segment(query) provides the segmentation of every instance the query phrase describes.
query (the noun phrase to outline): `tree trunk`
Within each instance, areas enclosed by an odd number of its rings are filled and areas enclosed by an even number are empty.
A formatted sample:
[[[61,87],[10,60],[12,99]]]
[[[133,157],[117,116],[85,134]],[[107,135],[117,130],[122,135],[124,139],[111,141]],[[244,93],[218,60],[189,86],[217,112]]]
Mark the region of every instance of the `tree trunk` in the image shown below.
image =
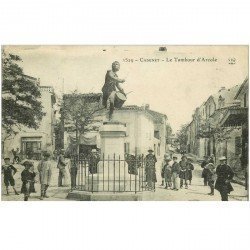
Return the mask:
[[[79,135],[78,128],[76,128],[76,154],[79,155]]]
[[[213,136],[213,153],[215,158],[215,162],[216,164],[217,156],[217,154],[216,156],[217,152],[216,147],[216,142],[214,134]]]

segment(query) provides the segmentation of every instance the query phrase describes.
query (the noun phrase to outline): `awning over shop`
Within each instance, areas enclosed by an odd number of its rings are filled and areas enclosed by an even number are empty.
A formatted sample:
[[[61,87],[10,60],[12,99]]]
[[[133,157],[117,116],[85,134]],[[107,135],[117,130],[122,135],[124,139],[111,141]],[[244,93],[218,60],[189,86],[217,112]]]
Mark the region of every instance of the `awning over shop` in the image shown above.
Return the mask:
[[[227,111],[225,115],[221,120],[220,122],[221,126],[226,127],[238,126],[242,126],[243,124],[248,122],[248,108],[240,107],[230,107]]]

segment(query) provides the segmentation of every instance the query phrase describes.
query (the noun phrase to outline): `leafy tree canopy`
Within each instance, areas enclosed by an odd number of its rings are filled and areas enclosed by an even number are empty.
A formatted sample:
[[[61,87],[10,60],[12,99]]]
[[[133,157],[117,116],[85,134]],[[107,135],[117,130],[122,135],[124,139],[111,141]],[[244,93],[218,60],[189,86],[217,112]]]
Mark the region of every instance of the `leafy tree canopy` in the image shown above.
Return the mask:
[[[39,99],[41,95],[39,87],[36,82],[30,79],[30,77],[24,75],[23,70],[19,64],[22,60],[19,56],[8,53],[3,52],[2,53],[2,126],[4,130],[5,134],[4,139],[8,138],[12,135],[16,134],[21,128],[21,126],[25,126],[29,128],[37,129],[42,118],[45,114],[42,110],[42,105]]]
[[[101,108],[100,102],[101,94],[96,94],[92,93],[88,94],[83,94],[77,93],[77,91],[72,92],[74,93],[68,94],[63,96],[63,98],[61,106],[61,116],[64,121],[64,124],[66,124],[70,125],[72,132],[77,132],[78,134],[83,133],[87,130],[87,126],[92,123],[94,114],[100,110]]]

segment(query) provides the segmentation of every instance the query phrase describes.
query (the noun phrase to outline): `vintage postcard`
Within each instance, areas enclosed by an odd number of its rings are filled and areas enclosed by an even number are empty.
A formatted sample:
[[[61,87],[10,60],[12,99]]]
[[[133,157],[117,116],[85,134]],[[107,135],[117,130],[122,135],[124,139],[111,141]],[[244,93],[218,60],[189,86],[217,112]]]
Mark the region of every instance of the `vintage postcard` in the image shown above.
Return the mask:
[[[2,118],[1,201],[8,201],[134,201],[248,201],[248,149],[249,61],[248,46],[175,46],[171,45],[135,46],[7,46],[2,46]]]

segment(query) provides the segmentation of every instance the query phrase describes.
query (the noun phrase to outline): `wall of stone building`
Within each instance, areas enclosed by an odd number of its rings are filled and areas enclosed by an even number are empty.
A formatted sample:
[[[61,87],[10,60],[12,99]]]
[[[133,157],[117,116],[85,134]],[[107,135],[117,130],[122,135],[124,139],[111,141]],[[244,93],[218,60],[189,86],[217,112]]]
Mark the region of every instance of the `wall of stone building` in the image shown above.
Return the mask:
[[[147,153],[148,148],[154,148],[154,126],[153,121],[142,113],[141,112],[125,110],[118,110],[114,112],[113,120],[118,120],[119,122],[126,123],[127,129],[127,135],[125,139],[125,143],[129,143],[130,152],[131,154],[135,154],[136,149],[138,154],[143,154]]]
[[[33,141],[32,140],[40,141],[41,143],[41,150],[44,151],[54,152],[54,147],[51,143],[51,137],[49,134],[42,132],[34,130],[32,131],[33,130],[26,131],[28,130],[21,130],[17,135],[13,137],[9,140],[6,140],[4,144],[4,153],[3,151],[4,157],[10,157],[12,160],[13,155],[11,150],[14,149],[19,148],[23,153],[22,143],[22,139],[27,138],[32,138],[29,140]]]
[[[240,155],[242,152],[241,144],[242,140],[241,133],[242,135],[242,132],[240,128],[238,129],[234,129],[229,135],[230,139],[229,139],[226,141],[220,142],[216,142],[216,164],[219,164],[219,158],[222,156],[226,156],[227,158],[227,162],[231,167],[236,168],[234,169],[240,168]]]
[[[154,129],[155,131],[159,131],[159,141],[156,143],[160,144],[160,149],[159,147],[160,152],[159,153],[161,154],[157,155],[157,156],[162,159],[163,158],[166,151],[166,121],[163,117],[162,122],[163,123],[158,122],[160,123],[154,123]]]
[[[197,156],[202,159],[205,155],[207,155],[208,142],[208,138],[199,138],[198,141]]]

